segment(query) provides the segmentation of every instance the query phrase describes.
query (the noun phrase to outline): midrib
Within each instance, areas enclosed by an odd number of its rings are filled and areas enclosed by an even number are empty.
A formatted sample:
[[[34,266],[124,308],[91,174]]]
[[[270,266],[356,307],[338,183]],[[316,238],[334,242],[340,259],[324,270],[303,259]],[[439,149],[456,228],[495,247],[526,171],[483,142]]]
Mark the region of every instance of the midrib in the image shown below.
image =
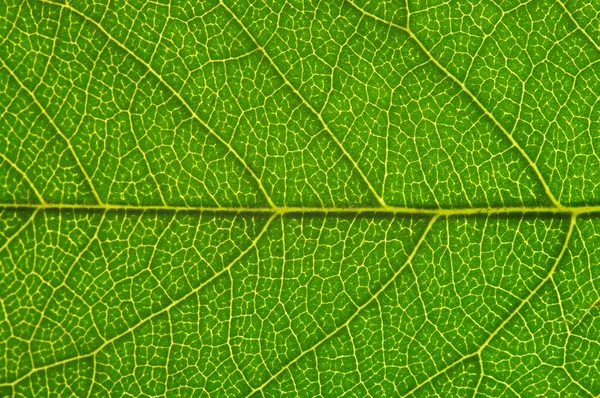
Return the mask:
[[[234,213],[277,214],[359,214],[363,213],[380,214],[396,214],[442,216],[488,214],[511,214],[536,213],[569,214],[600,213],[600,206],[563,206],[559,207],[551,206],[516,207],[482,207],[447,209],[433,209],[395,206],[375,207],[292,207],[288,206],[278,207],[216,207],[194,206],[146,205],[98,204],[56,204],[45,203],[41,204],[0,204],[0,209],[77,210],[104,211],[158,211],[181,212],[216,213]]]

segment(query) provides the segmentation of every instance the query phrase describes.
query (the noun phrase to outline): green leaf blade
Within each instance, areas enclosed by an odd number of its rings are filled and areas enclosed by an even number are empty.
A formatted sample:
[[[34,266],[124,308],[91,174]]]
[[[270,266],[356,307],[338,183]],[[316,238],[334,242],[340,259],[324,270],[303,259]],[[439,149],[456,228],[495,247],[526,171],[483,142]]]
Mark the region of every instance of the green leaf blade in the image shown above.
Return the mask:
[[[342,1],[337,3],[287,1],[217,2],[102,3],[6,0],[0,8],[0,374],[0,396],[594,396],[599,395],[598,284],[598,147],[599,49],[594,23],[600,13],[595,4],[572,1],[487,4],[472,3]]]

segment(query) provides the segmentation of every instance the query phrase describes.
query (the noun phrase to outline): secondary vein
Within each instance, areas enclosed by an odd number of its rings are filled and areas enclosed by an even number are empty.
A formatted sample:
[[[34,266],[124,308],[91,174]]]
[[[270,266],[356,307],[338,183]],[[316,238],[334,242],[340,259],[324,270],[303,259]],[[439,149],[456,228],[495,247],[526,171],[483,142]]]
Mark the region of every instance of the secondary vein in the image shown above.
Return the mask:
[[[253,249],[255,248],[262,237],[269,231],[269,226],[278,215],[273,215],[264,224],[256,236],[243,251],[226,266],[221,270],[215,273],[189,292],[161,309],[151,314],[126,330],[111,338],[106,340],[99,346],[89,353],[59,360],[48,364],[32,368],[27,372],[12,381],[0,383],[0,387],[13,386],[36,372],[85,358],[93,357],[109,345],[117,341],[128,334],[133,332],[143,325],[160,315],[171,310],[174,307],[196,294],[206,286],[219,277],[227,272]]]
[[[279,375],[288,369],[302,358],[308,353],[313,351],[326,342],[342,330],[348,327],[353,320],[360,315],[365,308],[378,299],[379,295],[387,289],[396,279],[403,270],[409,265],[424,242],[429,232],[439,217],[437,215],[432,217],[424,231],[405,261],[392,276],[389,280],[373,293],[370,299],[357,308],[355,312],[343,323],[330,332],[311,347],[303,351],[285,365],[281,367],[279,371],[273,374],[260,385],[252,390],[247,396],[253,396],[256,392],[261,391],[272,381],[276,379]]]
[[[42,2],[65,8],[89,22],[95,26],[106,36],[108,40],[113,42],[130,55],[138,62],[146,67],[148,71],[160,81],[179,101],[183,105],[193,118],[199,122],[212,135],[231,152],[234,156],[244,167],[250,174],[256,182],[261,192],[271,207],[276,208],[277,206],[272,200],[269,194],[262,183],[262,181],[249,165],[233,147],[231,144],[226,141],[218,134],[193,110],[188,101],[183,98],[180,93],[176,90],[149,64],[143,59],[115,38],[98,22],[89,17],[85,14],[68,4],[62,4],[47,0],[41,0]]]
[[[476,351],[461,357],[448,365],[439,371],[435,373],[404,394],[404,396],[408,396],[436,378],[460,363],[471,358],[476,357],[480,358],[483,351],[506,326],[520,311],[539,291],[553,276],[559,264],[566,253],[567,247],[573,233],[576,221],[577,214],[572,214],[569,225],[562,248],[547,275],[540,281],[508,316],[491,332],[487,338],[479,347]]]
[[[432,55],[429,51],[410,29],[379,17],[366,11],[358,6],[351,0],[346,0],[349,4],[362,13],[378,21],[400,30],[407,34],[419,47],[435,66],[457,84],[465,94],[466,93],[477,106],[493,123],[509,140],[514,148],[518,150],[521,155],[528,163],[536,175],[546,194],[555,207],[560,208],[564,207],[555,197],[537,165],[515,139],[513,136],[478,99],[466,86],[466,85],[447,69],[436,59]]]
[[[97,203],[101,204],[103,203],[95,187],[91,178],[86,171],[72,145],[70,140],[62,131],[55,122],[54,120],[49,114],[46,109],[39,101],[32,90],[29,89],[6,63],[0,57],[0,65],[5,68],[10,75],[24,91],[28,93],[32,100],[53,127],[57,133],[65,142],[69,151],[70,151],[74,158],[77,165],[83,174],[86,181],[90,187],[92,193]]]
[[[328,134],[340,149],[345,157],[350,161],[355,169],[364,181],[375,198],[382,207],[386,206],[384,199],[378,192],[371,183],[356,161],[351,156],[341,142],[325,122],[320,112],[317,111],[291,83],[275,63],[266,50],[256,39],[242,22],[238,16],[221,0],[221,4],[234,19],[251,40],[254,44],[265,57],[283,80],[286,85],[291,88],[296,95],[302,102],[319,120]]]

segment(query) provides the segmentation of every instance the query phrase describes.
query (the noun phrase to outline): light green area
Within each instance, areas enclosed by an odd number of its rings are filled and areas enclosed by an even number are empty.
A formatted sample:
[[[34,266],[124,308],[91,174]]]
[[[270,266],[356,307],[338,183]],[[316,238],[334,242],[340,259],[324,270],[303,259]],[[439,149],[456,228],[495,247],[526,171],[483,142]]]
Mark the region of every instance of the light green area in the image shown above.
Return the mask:
[[[384,0],[96,1],[0,0],[0,397],[190,396],[288,396],[595,397],[600,391],[600,2],[575,0],[491,1]]]

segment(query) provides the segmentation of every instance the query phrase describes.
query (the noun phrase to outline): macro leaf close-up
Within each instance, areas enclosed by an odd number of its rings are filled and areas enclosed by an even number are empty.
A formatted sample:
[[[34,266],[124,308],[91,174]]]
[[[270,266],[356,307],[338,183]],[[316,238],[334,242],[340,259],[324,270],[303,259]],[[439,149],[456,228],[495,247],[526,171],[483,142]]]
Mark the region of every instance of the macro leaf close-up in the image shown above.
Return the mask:
[[[600,0],[0,0],[0,397],[600,397]]]

